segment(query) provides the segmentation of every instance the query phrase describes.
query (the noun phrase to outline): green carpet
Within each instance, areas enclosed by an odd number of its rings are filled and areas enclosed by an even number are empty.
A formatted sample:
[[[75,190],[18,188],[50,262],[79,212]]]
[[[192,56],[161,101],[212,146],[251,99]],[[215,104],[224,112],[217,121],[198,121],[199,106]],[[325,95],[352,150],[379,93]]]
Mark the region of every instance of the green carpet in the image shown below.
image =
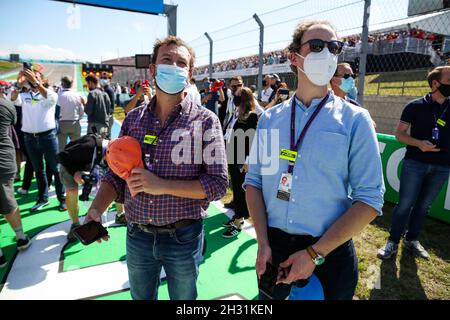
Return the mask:
[[[55,224],[68,220],[69,218],[68,212],[62,212],[58,211],[57,207],[59,203],[56,198],[49,199],[49,205],[37,212],[29,212],[30,208],[35,204],[37,193],[37,186],[34,179],[30,188],[31,192],[26,195],[22,195],[16,194],[16,198],[20,208],[24,232],[31,238],[45,229]],[[17,252],[15,234],[14,232],[2,215],[0,215],[0,245],[5,255],[6,259],[10,262],[7,267],[0,269],[0,289],[6,280],[6,276],[10,269],[11,263],[15,257]],[[86,209],[82,203],[80,203],[80,213],[85,213]],[[21,185],[21,181],[14,184],[16,191]]]
[[[236,238],[230,239],[222,238],[221,234],[225,231],[221,224],[229,219],[212,204],[208,209],[208,217],[204,220],[207,243],[207,248],[204,259],[200,267],[200,272],[197,284],[198,292],[198,299],[205,300],[214,299],[238,293],[246,299],[255,299],[257,295],[257,283],[254,265],[255,264],[257,248],[256,241],[243,231]],[[126,227],[110,227],[109,232],[111,237],[109,241],[100,244],[96,243],[89,246],[84,246],[78,242],[67,244],[64,250],[63,272],[73,269],[126,260],[125,244],[126,232]],[[32,213],[28,210],[34,205],[37,194],[37,187],[34,179],[29,194],[24,196],[15,195],[20,207],[23,225],[25,233],[32,237],[50,226],[70,219],[67,212],[59,212],[57,208],[58,202],[56,198],[51,198],[49,205],[40,211]],[[0,289],[6,280],[6,276],[10,269],[17,252],[14,232],[4,218],[0,214],[0,241],[1,247],[9,263],[8,267],[0,269]],[[99,297],[103,300],[124,300],[131,299],[129,291],[125,291]],[[169,299],[167,284],[164,280],[160,287],[158,299],[163,300]],[[87,209],[86,204],[80,202],[80,213],[84,214]],[[15,189],[20,188],[21,182],[15,183]]]
[[[225,231],[221,224],[228,219],[212,204],[208,210],[208,218],[204,219],[207,244],[207,248],[203,262],[200,266],[200,272],[197,284],[199,300],[209,300],[237,293],[247,299],[255,299],[258,294],[256,276],[254,266],[257,248],[256,241],[243,231],[235,239],[225,239],[220,235]],[[71,264],[79,266],[99,264],[125,259],[125,227],[110,229],[111,237],[102,249],[102,254],[99,253],[97,244],[83,248],[79,243],[65,250],[64,270],[69,270]],[[100,297],[99,300],[127,300],[131,299],[129,290]],[[157,298],[163,300],[169,299],[167,281],[162,281]]]

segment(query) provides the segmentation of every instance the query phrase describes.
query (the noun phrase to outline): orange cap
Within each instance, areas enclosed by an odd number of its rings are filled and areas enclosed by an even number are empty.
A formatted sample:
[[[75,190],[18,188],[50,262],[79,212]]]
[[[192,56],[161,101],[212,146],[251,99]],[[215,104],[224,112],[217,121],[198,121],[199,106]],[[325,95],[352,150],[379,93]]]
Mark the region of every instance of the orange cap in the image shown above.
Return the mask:
[[[142,159],[142,155],[141,146],[138,140],[133,137],[129,136],[123,136],[119,138],[112,140],[108,145],[105,158],[108,164],[109,168],[117,175],[121,178],[125,180],[131,176],[132,169],[137,168],[144,168]]]

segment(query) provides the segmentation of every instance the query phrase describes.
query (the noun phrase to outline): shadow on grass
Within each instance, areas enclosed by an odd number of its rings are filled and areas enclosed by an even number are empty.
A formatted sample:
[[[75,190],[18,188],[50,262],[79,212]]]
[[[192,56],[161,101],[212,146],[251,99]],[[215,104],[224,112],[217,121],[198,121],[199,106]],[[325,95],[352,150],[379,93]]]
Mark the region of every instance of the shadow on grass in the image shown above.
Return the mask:
[[[431,217],[428,217],[419,236],[419,240],[426,250],[429,250],[442,259],[446,261],[450,260],[450,246],[448,246],[448,236],[450,233],[450,225],[444,222],[435,219]],[[384,231],[389,232],[391,226],[392,216],[395,204],[390,203],[386,203],[383,208],[383,216],[377,218],[371,223]]]
[[[380,289],[373,289],[370,294],[369,300],[426,300],[428,299],[418,274],[418,267],[414,256],[410,251],[403,250],[399,263],[400,267],[399,275],[397,278],[398,269],[395,258],[382,261],[380,268],[380,275],[381,279],[380,283],[381,287]]]

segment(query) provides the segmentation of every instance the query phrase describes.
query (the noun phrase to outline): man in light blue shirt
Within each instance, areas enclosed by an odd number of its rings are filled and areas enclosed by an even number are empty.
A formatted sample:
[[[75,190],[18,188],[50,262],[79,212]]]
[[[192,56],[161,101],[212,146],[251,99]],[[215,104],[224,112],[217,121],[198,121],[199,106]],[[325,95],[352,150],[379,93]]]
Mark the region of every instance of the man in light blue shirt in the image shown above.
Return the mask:
[[[270,295],[264,290],[260,290],[260,298],[284,299],[289,293],[292,285],[301,286],[314,273],[321,282],[326,299],[352,299],[358,279],[356,256],[351,238],[358,233],[378,215],[382,214],[384,187],[377,139],[369,113],[364,109],[351,104],[327,91],[327,85],[336,70],[337,56],[342,50],[342,43],[337,40],[336,33],[329,23],[305,22],[295,30],[289,57],[293,68],[298,76],[298,88],[295,96],[264,113],[259,120],[257,134],[252,147],[249,169],[244,185],[247,191],[247,202],[257,235],[258,249],[256,268],[259,279],[265,273],[268,262],[278,268],[278,284]],[[288,191],[281,185],[286,178],[292,182]]]

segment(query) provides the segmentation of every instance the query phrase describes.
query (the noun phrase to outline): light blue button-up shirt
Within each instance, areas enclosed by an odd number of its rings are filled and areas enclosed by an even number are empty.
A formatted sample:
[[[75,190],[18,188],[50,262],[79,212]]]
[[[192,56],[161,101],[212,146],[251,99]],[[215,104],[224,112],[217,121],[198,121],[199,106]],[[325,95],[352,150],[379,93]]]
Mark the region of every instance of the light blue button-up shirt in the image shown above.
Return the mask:
[[[299,149],[292,176],[292,187],[289,202],[277,198],[277,192],[282,173],[288,172],[288,161],[279,158],[281,148],[290,149],[291,100],[296,99],[295,128],[295,142],[309,119],[322,99],[314,99],[308,108],[294,97],[275,107],[266,111],[259,120],[256,135],[252,147],[244,187],[250,185],[262,190],[267,212],[269,226],[277,228],[291,234],[304,234],[319,237],[333,224],[357,201],[365,203],[374,208],[381,216],[383,203],[384,187],[382,166],[376,134],[368,111],[362,108],[349,103],[331,93],[327,101],[310,126]]]

